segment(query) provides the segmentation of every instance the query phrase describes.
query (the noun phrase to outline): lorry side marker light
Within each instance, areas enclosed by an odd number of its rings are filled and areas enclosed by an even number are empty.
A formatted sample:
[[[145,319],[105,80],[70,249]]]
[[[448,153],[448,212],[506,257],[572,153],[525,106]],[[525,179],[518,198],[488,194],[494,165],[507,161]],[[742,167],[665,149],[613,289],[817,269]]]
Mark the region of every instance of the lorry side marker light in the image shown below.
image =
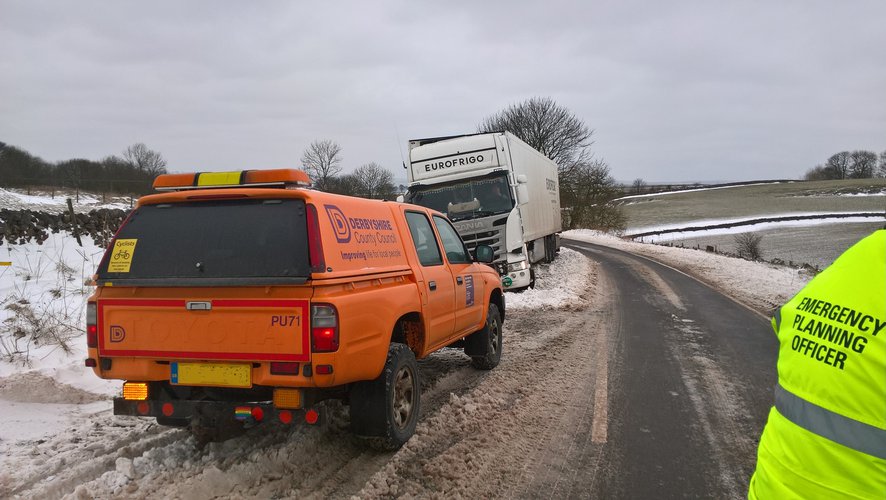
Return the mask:
[[[307,424],[313,425],[317,423],[319,419],[319,413],[314,409],[309,409],[305,414],[305,420]]]
[[[139,401],[148,400],[148,384],[143,382],[125,382],[123,385],[123,398],[126,400]]]

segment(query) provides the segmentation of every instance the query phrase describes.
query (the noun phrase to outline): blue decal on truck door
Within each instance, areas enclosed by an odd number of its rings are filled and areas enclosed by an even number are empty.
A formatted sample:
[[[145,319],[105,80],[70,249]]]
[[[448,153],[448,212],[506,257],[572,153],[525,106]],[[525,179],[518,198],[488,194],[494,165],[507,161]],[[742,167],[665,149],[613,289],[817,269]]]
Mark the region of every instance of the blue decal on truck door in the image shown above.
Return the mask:
[[[466,301],[465,307],[470,307],[474,305],[474,283],[472,275],[466,275],[464,278],[465,283]]]

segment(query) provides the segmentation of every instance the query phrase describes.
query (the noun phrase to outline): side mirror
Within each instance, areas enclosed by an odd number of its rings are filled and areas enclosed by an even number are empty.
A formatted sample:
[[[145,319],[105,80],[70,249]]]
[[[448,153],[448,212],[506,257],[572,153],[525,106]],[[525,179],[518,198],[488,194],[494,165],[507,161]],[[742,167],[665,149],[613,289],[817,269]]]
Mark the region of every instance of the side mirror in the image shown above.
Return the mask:
[[[478,245],[475,249],[475,260],[478,262],[489,264],[493,262],[494,258],[494,252],[493,248],[487,245]]]
[[[529,202],[529,193],[527,184],[521,183],[516,186],[517,201],[519,205],[524,205]]]
[[[404,203],[405,201],[405,199],[403,195],[398,195],[396,199],[396,201],[400,203]]]

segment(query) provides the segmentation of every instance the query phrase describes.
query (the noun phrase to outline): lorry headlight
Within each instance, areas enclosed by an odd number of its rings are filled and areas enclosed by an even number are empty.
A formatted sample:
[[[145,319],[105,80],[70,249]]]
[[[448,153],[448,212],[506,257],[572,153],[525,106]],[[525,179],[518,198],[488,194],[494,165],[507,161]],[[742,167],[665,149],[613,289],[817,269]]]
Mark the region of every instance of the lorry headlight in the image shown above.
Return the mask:
[[[528,268],[528,264],[526,260],[525,260],[518,262],[509,264],[508,267],[508,272],[515,272],[523,270],[525,270]]]

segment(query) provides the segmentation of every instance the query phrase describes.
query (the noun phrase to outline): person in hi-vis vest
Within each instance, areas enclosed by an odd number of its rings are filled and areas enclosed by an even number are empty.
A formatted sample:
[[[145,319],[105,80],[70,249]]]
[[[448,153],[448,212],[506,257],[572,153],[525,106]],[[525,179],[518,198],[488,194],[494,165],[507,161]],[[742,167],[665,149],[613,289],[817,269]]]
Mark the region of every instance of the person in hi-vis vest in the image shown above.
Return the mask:
[[[780,344],[777,367],[778,381],[775,390],[775,405],[771,410],[760,440],[756,469],[750,481],[748,497],[752,499],[820,499],[857,498],[886,499],[886,232],[880,229],[852,246],[778,311],[772,321]]]

